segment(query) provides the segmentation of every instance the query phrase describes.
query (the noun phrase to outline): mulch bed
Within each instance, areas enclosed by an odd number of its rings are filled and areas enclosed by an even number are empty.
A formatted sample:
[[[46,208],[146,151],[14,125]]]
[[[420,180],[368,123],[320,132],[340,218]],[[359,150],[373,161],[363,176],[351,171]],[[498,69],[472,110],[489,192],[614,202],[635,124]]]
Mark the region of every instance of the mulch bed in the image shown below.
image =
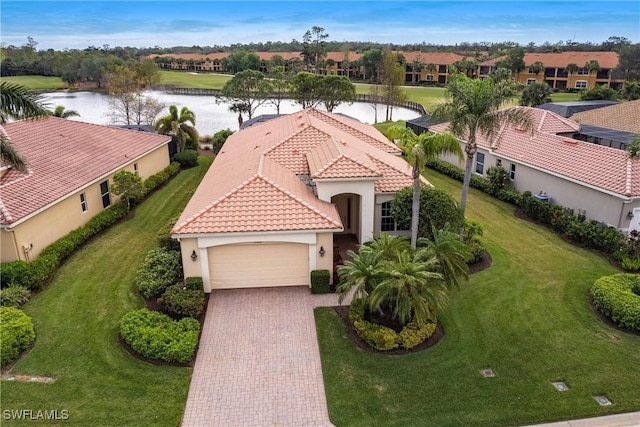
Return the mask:
[[[360,337],[348,317],[349,309],[349,305],[337,306],[333,307],[336,312],[343,321],[347,329],[347,334],[350,340],[356,344],[360,348],[368,352],[389,355],[401,355],[419,352],[431,347],[437,343],[444,335],[444,329],[441,323],[439,322],[433,335],[417,346],[409,350],[401,348],[393,349],[394,350],[381,351],[373,348]]]
[[[492,258],[488,251],[485,251],[482,260],[473,264],[469,265],[469,274],[473,274],[484,270],[488,268],[492,265]]]

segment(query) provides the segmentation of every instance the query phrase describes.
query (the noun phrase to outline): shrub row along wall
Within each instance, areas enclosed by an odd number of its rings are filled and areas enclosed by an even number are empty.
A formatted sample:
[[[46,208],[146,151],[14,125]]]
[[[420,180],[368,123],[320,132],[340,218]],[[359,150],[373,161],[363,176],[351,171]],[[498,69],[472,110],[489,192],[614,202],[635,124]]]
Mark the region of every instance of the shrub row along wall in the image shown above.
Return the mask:
[[[543,202],[535,198],[530,191],[522,193],[512,189],[503,188],[499,181],[491,181],[476,175],[472,175],[470,185],[501,200],[521,207],[523,212],[531,219],[551,226],[557,232],[565,235],[572,241],[597,250],[610,255],[626,251],[626,244],[627,238],[624,233],[612,227],[607,227],[594,220],[587,221],[584,214],[561,206]],[[441,160],[436,159],[427,163],[428,166],[461,182],[464,176],[464,170]]]
[[[128,211],[125,203],[120,202],[115,204],[92,218],[83,226],[76,229],[45,248],[36,260],[29,263],[22,261],[16,261],[1,264],[2,275],[0,284],[5,287],[11,284],[20,285],[33,290],[39,289],[47,283],[62,263],[86,242],[93,237],[104,231],[125,217]],[[180,171],[180,163],[172,163],[162,171],[149,177],[144,183],[145,189],[145,197],[158,188],[166,183]]]

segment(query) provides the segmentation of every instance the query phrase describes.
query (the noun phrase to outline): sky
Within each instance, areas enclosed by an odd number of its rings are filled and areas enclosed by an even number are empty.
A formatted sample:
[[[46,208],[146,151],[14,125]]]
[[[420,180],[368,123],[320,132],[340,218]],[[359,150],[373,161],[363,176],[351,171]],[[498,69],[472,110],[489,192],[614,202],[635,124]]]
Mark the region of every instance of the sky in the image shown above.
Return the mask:
[[[30,35],[38,44],[36,49],[83,49],[90,46],[129,46],[136,47],[209,46],[256,42],[301,40],[304,32],[314,26],[324,27],[330,41],[366,41],[401,44],[410,43],[453,44],[464,42],[490,42],[513,41],[523,45],[533,42],[539,45],[546,41],[553,43],[570,40],[599,43],[611,36],[625,37],[635,43],[640,42],[640,1],[593,1],[589,0],[575,1],[405,1],[350,0],[346,1],[125,1],[16,1],[0,0],[0,44],[22,46]]]

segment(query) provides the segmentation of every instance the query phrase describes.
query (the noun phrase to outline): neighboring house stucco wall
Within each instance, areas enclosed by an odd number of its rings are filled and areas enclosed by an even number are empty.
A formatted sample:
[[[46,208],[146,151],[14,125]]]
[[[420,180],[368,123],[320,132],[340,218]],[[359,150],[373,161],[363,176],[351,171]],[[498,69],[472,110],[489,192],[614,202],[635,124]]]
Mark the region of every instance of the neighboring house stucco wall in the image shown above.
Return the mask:
[[[498,159],[509,176],[511,169],[511,165],[515,163],[515,178],[512,182],[513,188],[520,192],[530,191],[534,194],[545,192],[550,197],[553,204],[573,209],[577,212],[581,210],[586,211],[586,217],[623,230],[628,230],[631,222],[628,213],[636,207],[640,207],[640,199],[629,200],[629,199],[577,182],[565,177],[521,163],[514,159],[509,159],[501,156],[497,156],[490,151],[483,147],[478,147],[478,152],[485,154],[483,176],[486,177],[488,168],[497,165]],[[458,166],[458,161],[451,156],[442,156],[441,159]],[[473,162],[472,173],[477,175],[476,170],[476,157]],[[464,144],[461,145],[464,150]]]
[[[35,259],[45,247],[77,228],[83,226],[93,217],[104,210],[100,185],[104,180],[109,180],[109,191],[112,205],[119,199],[112,192],[113,175],[121,170],[134,171],[134,163],[137,163],[140,175],[144,178],[161,171],[169,164],[168,149],[166,144],[157,149],[140,158],[129,163],[112,173],[69,195],[37,213],[14,225],[6,227],[13,232],[18,250],[17,258],[14,250],[5,252],[5,238],[9,233],[3,230],[3,236],[1,262],[9,262],[18,259],[28,261]],[[86,211],[83,212],[80,197],[81,193],[85,195]],[[31,248],[25,253],[23,247],[25,246]]]

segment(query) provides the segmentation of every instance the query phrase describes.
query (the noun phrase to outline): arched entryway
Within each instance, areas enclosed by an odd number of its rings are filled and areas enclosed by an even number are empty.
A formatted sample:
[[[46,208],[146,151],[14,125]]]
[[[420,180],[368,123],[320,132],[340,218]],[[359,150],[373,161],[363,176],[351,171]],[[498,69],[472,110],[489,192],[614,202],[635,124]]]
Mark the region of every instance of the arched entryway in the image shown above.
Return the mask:
[[[344,230],[341,234],[349,235],[354,235],[358,242],[361,242],[360,216],[361,208],[361,196],[353,193],[343,193],[331,197],[331,202],[336,206],[342,222]]]

